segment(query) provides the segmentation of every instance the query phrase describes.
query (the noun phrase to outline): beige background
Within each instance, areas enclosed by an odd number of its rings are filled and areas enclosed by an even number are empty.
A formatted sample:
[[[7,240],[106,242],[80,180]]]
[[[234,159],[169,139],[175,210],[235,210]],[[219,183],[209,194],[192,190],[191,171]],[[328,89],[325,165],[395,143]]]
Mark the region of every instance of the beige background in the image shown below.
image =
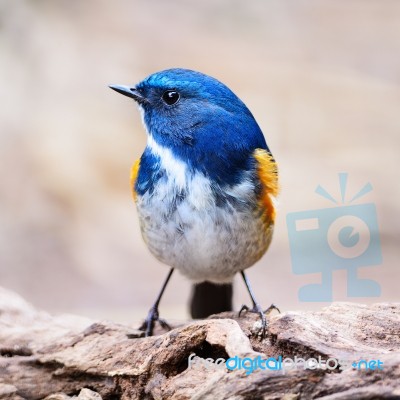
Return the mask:
[[[399,280],[400,191],[399,182],[400,104],[400,2],[388,0],[317,0],[187,1],[180,0],[118,1],[54,1],[2,0],[0,6],[0,285],[16,290],[36,305],[52,312],[69,312],[121,321],[136,321],[145,315],[168,269],[153,259],[142,242],[128,181],[130,165],[141,153],[145,145],[145,136],[137,110],[131,102],[107,88],[110,83],[131,84],[158,70],[179,66],[198,70],[217,77],[234,90],[250,108],[261,126],[280,167],[282,189],[276,234],[269,252],[248,274],[263,305],[274,302],[284,309],[315,308],[323,304],[300,303],[297,298],[298,288],[307,283],[318,282],[319,274],[299,276],[292,274],[285,218],[288,212],[331,207],[330,203],[313,192],[318,183],[339,197],[337,172],[349,172],[349,193],[353,194],[369,181],[375,189],[359,202],[374,202],[377,206],[384,261],[382,265],[359,269],[360,275],[378,280],[383,288],[379,301],[399,300]],[[190,284],[176,274],[170,284],[161,307],[162,316],[183,320],[187,315],[186,306]],[[334,273],[334,298],[346,301],[345,270]],[[236,306],[249,300],[241,283],[237,279]],[[349,299],[370,302],[378,299]]]

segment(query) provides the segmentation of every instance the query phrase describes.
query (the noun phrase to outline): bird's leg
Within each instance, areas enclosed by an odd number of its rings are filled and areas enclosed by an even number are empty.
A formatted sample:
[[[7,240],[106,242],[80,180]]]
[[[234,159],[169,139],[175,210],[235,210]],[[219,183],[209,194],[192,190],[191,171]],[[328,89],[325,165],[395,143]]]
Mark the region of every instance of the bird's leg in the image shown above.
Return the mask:
[[[159,313],[158,309],[160,301],[167,285],[175,268],[171,268],[164,282],[160,291],[154,304],[150,309],[148,314],[144,322],[139,328],[142,332],[143,330],[145,337],[152,336],[154,327],[156,321],[158,321],[163,328],[170,330],[171,328],[167,322],[159,317]]]
[[[253,304],[252,309],[245,305],[242,306],[239,312],[239,318],[243,311],[247,311],[256,313],[260,315],[262,326],[262,332],[261,339],[264,339],[266,334],[267,321],[265,315],[274,309],[275,309],[279,312],[281,311],[273,304],[264,311],[260,305],[256,300],[253,292],[244,271],[241,271],[241,275],[243,279]]]

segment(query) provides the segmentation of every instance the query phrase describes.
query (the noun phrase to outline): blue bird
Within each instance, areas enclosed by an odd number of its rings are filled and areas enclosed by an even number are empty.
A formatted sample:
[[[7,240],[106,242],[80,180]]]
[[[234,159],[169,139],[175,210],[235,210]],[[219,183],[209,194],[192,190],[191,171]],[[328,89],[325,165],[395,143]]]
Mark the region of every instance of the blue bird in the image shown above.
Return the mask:
[[[135,100],[140,109],[147,134],[147,145],[141,157],[134,163],[131,173],[131,183],[140,221],[142,236],[152,254],[159,260],[169,266],[170,270],[161,291],[143,324],[140,328],[146,336],[152,335],[156,320],[167,329],[169,325],[160,318],[158,309],[161,298],[174,269],[178,270],[185,276],[195,283],[191,310],[193,318],[200,318],[232,308],[232,280],[236,273],[241,273],[252,300],[253,308],[243,306],[239,314],[243,311],[252,311],[260,314],[264,338],[267,324],[265,313],[255,298],[244,271],[258,261],[269,247],[272,237],[275,218],[274,200],[278,193],[278,176],[276,163],[267,145],[261,130],[248,108],[228,87],[214,78],[195,71],[184,69],[169,69],[150,75],[135,86],[110,85],[112,89]]]

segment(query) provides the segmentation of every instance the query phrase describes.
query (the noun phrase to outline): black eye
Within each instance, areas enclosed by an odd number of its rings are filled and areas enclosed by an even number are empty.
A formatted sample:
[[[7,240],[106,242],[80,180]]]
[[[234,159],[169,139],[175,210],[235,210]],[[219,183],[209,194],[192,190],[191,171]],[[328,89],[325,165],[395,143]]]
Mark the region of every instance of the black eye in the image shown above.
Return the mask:
[[[180,98],[180,96],[178,92],[173,90],[167,90],[169,91],[165,91],[162,96],[163,101],[168,105],[172,105],[176,103],[177,103]]]

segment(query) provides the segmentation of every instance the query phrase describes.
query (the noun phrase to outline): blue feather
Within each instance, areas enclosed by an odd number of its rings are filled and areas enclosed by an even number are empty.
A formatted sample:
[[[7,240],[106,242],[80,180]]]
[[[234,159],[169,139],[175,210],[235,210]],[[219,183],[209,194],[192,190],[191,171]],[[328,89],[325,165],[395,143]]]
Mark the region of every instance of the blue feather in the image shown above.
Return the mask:
[[[226,86],[214,78],[198,72],[184,69],[170,69],[152,74],[135,87],[147,99],[142,105],[144,112],[144,122],[149,133],[159,145],[169,149],[176,158],[187,165],[189,171],[199,171],[221,186],[239,183],[244,172],[254,168],[253,151],[258,148],[269,150],[261,130],[251,113],[243,102]],[[139,194],[152,189],[153,184],[164,174],[160,169],[160,160],[147,148],[142,156],[136,189]],[[176,104],[168,106],[161,98],[166,90],[176,90],[181,97]]]

